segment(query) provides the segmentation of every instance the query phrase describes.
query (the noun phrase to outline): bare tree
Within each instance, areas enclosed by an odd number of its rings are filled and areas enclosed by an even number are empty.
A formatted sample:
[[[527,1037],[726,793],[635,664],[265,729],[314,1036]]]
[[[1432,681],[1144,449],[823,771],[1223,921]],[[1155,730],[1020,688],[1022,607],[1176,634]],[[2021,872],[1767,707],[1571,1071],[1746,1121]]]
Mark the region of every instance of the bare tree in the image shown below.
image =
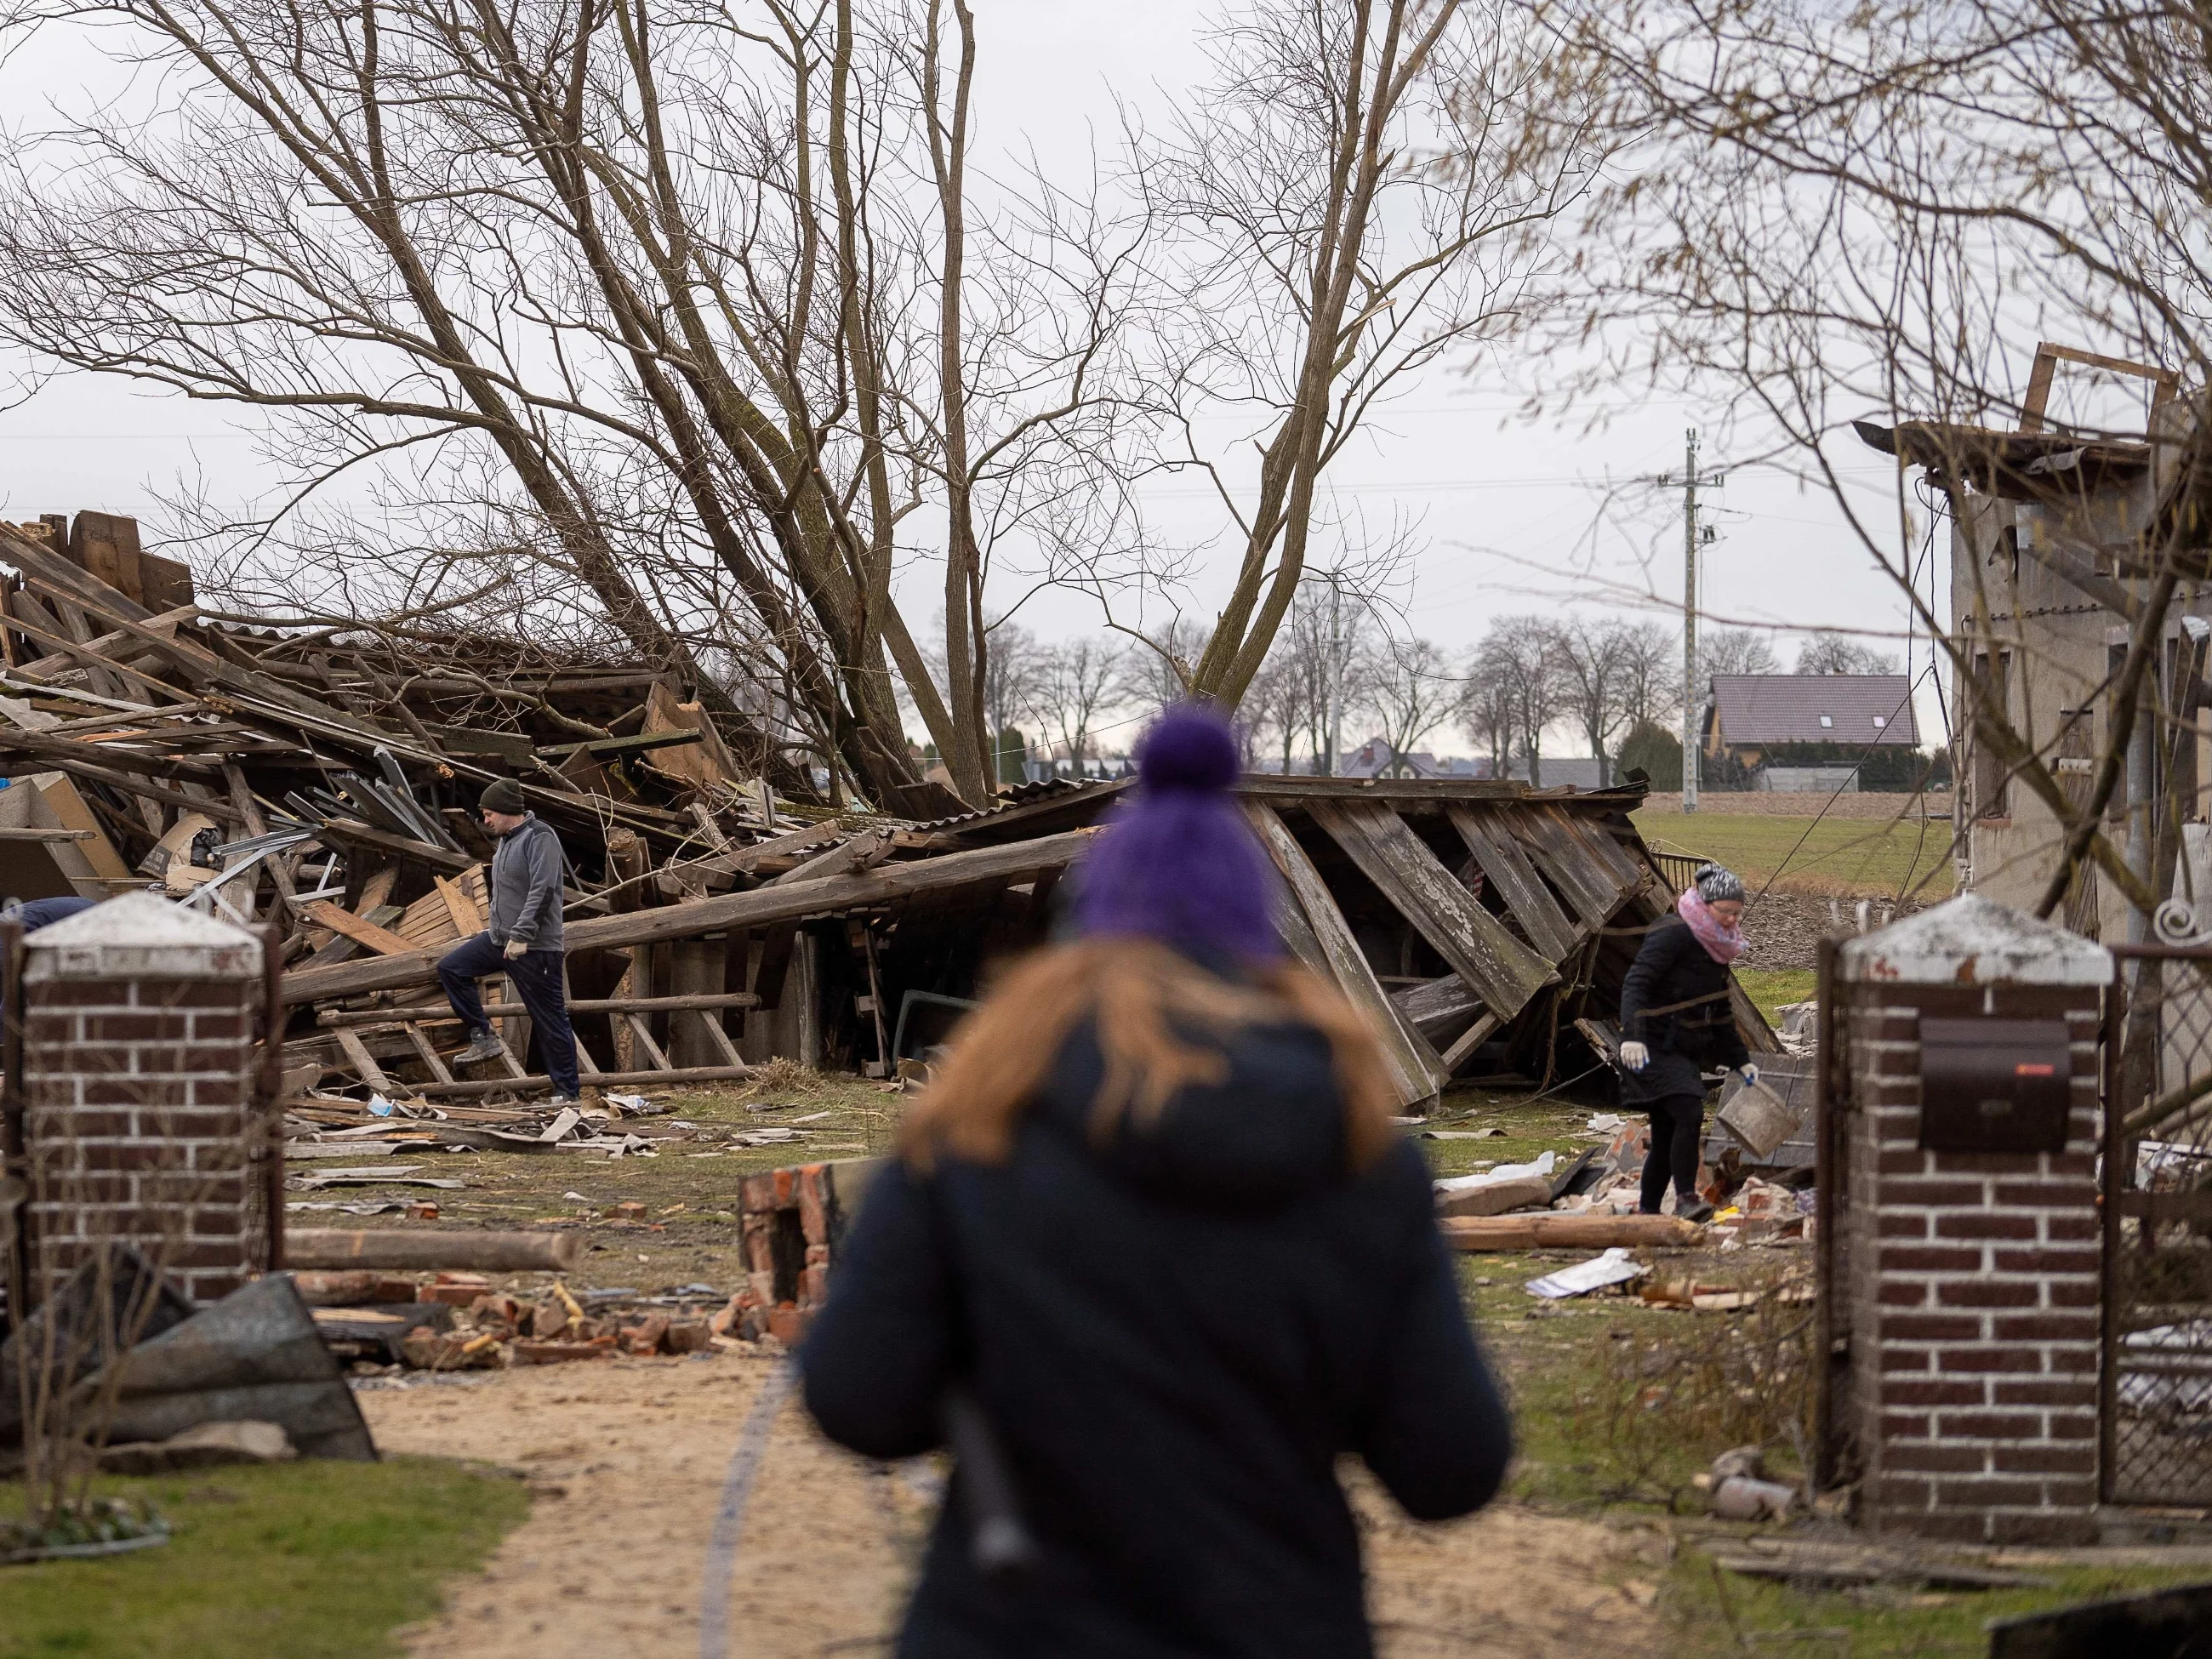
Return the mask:
[[[1817,15],[1783,0],[1744,0],[1724,13],[1563,0],[1553,9],[1566,78],[1606,88],[1612,131],[1638,134],[1644,163],[1592,200],[1582,252],[1590,279],[1583,322],[1607,331],[1607,374],[1692,380],[1729,397],[1778,459],[1827,489],[1948,680],[1982,799],[1994,795],[2003,824],[1959,822],[1958,850],[1970,878],[2004,878],[1974,850],[2009,845],[2045,916],[2075,900],[2091,872],[2124,897],[2131,930],[2145,933],[2181,867],[2182,825],[2195,811],[2206,581],[2212,563],[2212,246],[2203,235],[2203,204],[2212,198],[2212,100],[2201,10],[2185,6],[2110,7],[2098,0],[1898,0]],[[2137,968],[2121,1095],[2139,1100],[2156,1059],[2158,963]],[[1839,475],[1847,422],[1900,462],[1894,500],[1873,513]],[[2125,648],[2044,623],[2089,606],[2127,628]],[[1948,607],[1933,592],[1933,534],[1948,521],[1954,582]],[[2098,457],[2124,455],[2134,471],[2108,473]]]
[[[1376,656],[1361,703],[1381,721],[1381,734],[1391,750],[1390,775],[1407,775],[1405,758],[1447,715],[1459,691],[1461,680],[1447,655],[1428,641],[1389,641]]]
[[[1125,415],[1116,343],[1138,301],[1142,218],[1111,222],[1054,190],[1000,185],[981,214],[968,163],[976,40],[965,0],[749,0],[740,8],[653,9],[637,0],[501,9],[417,0],[337,10],[301,0],[19,0],[15,25],[70,24],[88,44],[156,70],[165,94],[149,114],[109,103],[9,143],[0,194],[0,334],[44,364],[110,373],[258,410],[291,484],[272,512],[229,538],[292,540],[327,554],[344,486],[368,477],[386,533],[375,550],[392,609],[500,574],[535,605],[525,625],[567,611],[699,686],[735,727],[750,728],[721,686],[754,678],[793,709],[797,737],[887,807],[941,805],[909,761],[893,690],[898,678],[963,794],[985,790],[983,590],[994,555],[1053,540],[1054,515],[1095,495]],[[943,688],[891,595],[899,536],[928,526],[944,565]],[[778,759],[775,733],[737,732],[762,764]]]
[[[1046,672],[1050,650],[1025,629],[1011,623],[1002,623],[990,629],[983,690],[986,718],[994,733],[1014,726],[1034,708],[1038,686]]]
[[[1585,185],[1588,153],[1559,126],[1564,105],[1545,76],[1542,45],[1506,0],[1297,0],[1245,6],[1213,35],[1214,75],[1164,131],[1133,135],[1136,186],[1165,232],[1158,254],[1182,299],[1165,348],[1165,464],[1199,470],[1218,496],[1238,556],[1235,578],[1192,678],[1195,693],[1234,706],[1261,669],[1307,574],[1310,536],[1327,510],[1324,474],[1382,398],[1408,375],[1506,327],[1546,257],[1547,225]],[[1247,478],[1243,457],[1255,453],[1257,477]]]
[[[1481,718],[1492,718],[1484,702],[1494,696],[1498,731],[1505,738],[1508,763],[1516,756],[1528,763],[1530,782],[1541,787],[1541,744],[1545,731],[1563,712],[1563,677],[1556,629],[1548,618],[1526,615],[1496,618],[1477,648],[1470,686],[1482,687]]]
[[[1895,674],[1898,671],[1897,659],[1853,641],[1832,635],[1820,635],[1808,640],[1801,648],[1792,672],[1798,675],[1866,674]]]
[[[1127,661],[1122,651],[1102,636],[1083,635],[1046,648],[1032,698],[1032,710],[1049,738],[1055,738],[1079,777],[1092,752],[1092,733],[1101,714],[1115,706],[1124,691]]]
[[[1613,738],[1632,719],[1629,696],[1635,679],[1636,631],[1617,620],[1575,617],[1559,623],[1554,629],[1555,657],[1562,705],[1580,726],[1592,754],[1600,763],[1601,777],[1607,777]]]
[[[1754,629],[1722,627],[1702,630],[1698,643],[1698,683],[1702,686],[1717,675],[1765,675],[1782,672],[1781,664],[1766,636]]]
[[[1478,651],[1463,685],[1456,709],[1462,726],[1489,760],[1492,777],[1502,779],[1509,775],[1518,727],[1517,708],[1510,679],[1501,670],[1495,653]]]
[[[1678,632],[1658,622],[1622,624],[1620,640],[1622,706],[1629,726],[1659,725],[1670,720],[1680,711],[1682,687],[1680,643]]]

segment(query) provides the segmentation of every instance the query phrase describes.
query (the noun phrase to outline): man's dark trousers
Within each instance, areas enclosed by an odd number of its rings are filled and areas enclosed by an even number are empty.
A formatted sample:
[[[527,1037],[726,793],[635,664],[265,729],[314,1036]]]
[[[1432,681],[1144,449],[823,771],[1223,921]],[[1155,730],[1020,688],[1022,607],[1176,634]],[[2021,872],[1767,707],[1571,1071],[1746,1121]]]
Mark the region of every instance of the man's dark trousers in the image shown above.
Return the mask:
[[[471,1036],[491,1030],[477,991],[478,977],[504,972],[514,983],[532,1020],[534,1031],[556,1092],[572,1097],[580,1093],[579,1072],[574,1034],[565,1002],[564,951],[529,950],[518,958],[507,960],[488,933],[481,933],[456,947],[438,963],[437,973],[451,1003]]]

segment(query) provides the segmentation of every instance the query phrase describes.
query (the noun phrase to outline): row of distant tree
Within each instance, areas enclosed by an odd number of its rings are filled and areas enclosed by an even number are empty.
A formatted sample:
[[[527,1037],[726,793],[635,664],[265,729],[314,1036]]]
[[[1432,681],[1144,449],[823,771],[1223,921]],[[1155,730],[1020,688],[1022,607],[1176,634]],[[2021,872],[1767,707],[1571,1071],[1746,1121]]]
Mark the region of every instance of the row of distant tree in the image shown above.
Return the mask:
[[[1332,703],[1341,708],[1340,748],[1379,737],[1400,756],[1434,745],[1487,757],[1497,776],[1517,769],[1538,774],[1543,755],[1578,752],[1613,761],[1632,733],[1678,727],[1684,689],[1680,630],[1656,621],[1521,615],[1497,617],[1474,646],[1458,649],[1388,634],[1364,611],[1338,606],[1333,631],[1326,593],[1294,606],[1238,711],[1249,761],[1273,770],[1328,770]],[[1188,664],[1204,651],[1204,638],[1172,630],[1158,640],[1091,633],[1048,641],[1011,623],[994,629],[984,695],[1003,782],[1017,781],[1030,750],[1080,764],[1125,751],[1145,720],[1187,693]],[[1747,629],[1711,629],[1700,641],[1700,684],[1714,674],[1784,672],[1769,639]],[[1853,641],[1822,635],[1804,643],[1789,672],[1815,674],[1895,672],[1896,659]]]

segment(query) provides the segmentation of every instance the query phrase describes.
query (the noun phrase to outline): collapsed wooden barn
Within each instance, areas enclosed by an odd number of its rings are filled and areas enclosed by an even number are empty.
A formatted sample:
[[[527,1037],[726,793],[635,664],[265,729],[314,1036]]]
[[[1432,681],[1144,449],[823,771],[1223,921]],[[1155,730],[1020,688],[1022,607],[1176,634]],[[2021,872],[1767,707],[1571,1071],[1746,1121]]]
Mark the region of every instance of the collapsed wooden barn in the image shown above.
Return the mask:
[[[568,852],[568,969],[587,1084],[738,1080],[771,1058],[889,1076],[941,1039],[999,960],[1048,937],[1061,881],[1127,783],[1050,782],[1013,790],[987,808],[918,823],[807,797],[797,769],[747,720],[649,666],[562,656],[533,645],[398,624],[297,617],[281,629],[211,611],[193,598],[187,571],[142,553],[131,520],[83,513],[1,530],[0,716],[0,894],[102,896],[146,884],[215,915],[275,925],[291,1017],[286,1053],[295,1086],[361,1087],[434,1099],[530,1096],[538,1086],[526,1020],[512,996],[493,995],[509,1052],[485,1074],[458,1075],[446,1060],[463,1040],[434,984],[437,957],[483,926],[488,839],[471,808],[487,782],[513,778]],[[1629,821],[1639,790],[1534,792],[1521,782],[1259,776],[1242,785],[1243,804],[1283,878],[1282,933],[1292,949],[1375,1018],[1404,1105],[1417,1110],[1455,1078],[1564,1085],[1600,1068],[1627,963],[1674,888]],[[1741,993],[1737,1013],[1754,1048],[1775,1044]]]
[[[748,884],[740,890],[573,922],[568,937],[588,1081],[704,1081],[734,1077],[772,1056],[888,1076],[939,1041],[1000,960],[1049,936],[1060,884],[1127,783],[1030,786],[997,808],[924,825],[822,826],[707,863]],[[1283,878],[1281,927],[1291,948],[1370,1013],[1382,1034],[1400,1100],[1419,1111],[1455,1078],[1564,1085],[1591,1074],[1609,1048],[1622,980],[1644,933],[1672,902],[1671,886],[1628,819],[1641,790],[1544,793],[1515,783],[1255,777],[1240,787],[1244,806]],[[287,976],[287,1000],[319,1004],[324,1035],[294,1048],[325,1069],[375,1067],[374,1081],[436,1097],[493,1093],[522,1079],[453,1079],[436,1059],[440,1031],[459,1039],[440,1000],[427,994],[435,951],[392,954]],[[1737,992],[1737,1016],[1755,1050],[1778,1048],[1758,1012]],[[634,1006],[606,990],[624,982]]]

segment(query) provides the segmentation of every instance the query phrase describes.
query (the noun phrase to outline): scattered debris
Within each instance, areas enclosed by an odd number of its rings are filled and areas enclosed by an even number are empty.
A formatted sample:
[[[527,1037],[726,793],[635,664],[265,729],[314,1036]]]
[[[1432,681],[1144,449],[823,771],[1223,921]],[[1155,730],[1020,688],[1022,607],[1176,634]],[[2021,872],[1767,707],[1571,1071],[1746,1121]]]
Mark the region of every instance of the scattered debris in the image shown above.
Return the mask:
[[[1545,1299],[1561,1299],[1583,1295],[1601,1288],[1633,1280],[1650,1270],[1635,1261],[1628,1249],[1616,1246],[1591,1259],[1528,1281],[1523,1288],[1528,1293]]]
[[[1781,1521],[1788,1518],[1797,1495],[1791,1486],[1746,1475],[1735,1475],[1717,1482],[1711,1494],[1712,1512],[1719,1518],[1735,1521]]]
[[[251,1420],[203,1422],[161,1441],[106,1445],[100,1453],[100,1466],[104,1473],[127,1475],[154,1475],[229,1464],[278,1462],[295,1459],[299,1455],[283,1426],[276,1422]]]

